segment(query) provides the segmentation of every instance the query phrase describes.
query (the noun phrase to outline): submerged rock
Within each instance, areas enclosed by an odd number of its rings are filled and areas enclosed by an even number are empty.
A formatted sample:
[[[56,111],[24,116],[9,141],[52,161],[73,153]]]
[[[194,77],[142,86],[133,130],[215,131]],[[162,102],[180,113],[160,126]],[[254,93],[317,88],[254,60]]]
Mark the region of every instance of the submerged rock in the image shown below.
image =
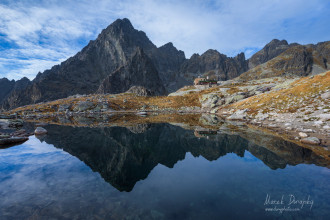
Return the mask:
[[[34,132],[35,135],[40,135],[48,133],[47,132],[47,130],[41,127],[37,127]]]

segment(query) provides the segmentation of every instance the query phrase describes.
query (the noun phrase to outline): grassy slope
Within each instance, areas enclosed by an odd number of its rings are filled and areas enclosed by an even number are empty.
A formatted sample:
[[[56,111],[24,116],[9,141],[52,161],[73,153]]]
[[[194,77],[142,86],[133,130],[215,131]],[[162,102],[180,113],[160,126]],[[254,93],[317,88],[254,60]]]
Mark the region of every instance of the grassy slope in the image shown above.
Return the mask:
[[[273,91],[248,98],[233,104],[228,108],[243,109],[249,109],[250,112],[262,111],[267,112],[273,109],[274,110],[282,113],[287,112],[296,112],[298,108],[300,108],[308,105],[312,105],[316,108],[318,107],[316,103],[317,100],[320,99],[319,94],[328,90],[330,90],[330,71],[323,73],[316,76],[306,77],[300,79],[292,83],[286,88],[282,89],[278,91]],[[326,106],[330,106],[329,100],[324,100]]]

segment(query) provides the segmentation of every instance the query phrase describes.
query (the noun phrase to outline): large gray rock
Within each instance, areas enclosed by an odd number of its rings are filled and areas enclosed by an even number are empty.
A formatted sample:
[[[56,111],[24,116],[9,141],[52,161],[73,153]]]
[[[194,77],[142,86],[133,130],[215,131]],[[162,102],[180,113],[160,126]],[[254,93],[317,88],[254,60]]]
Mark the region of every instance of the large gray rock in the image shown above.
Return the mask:
[[[320,140],[318,138],[314,137],[306,137],[308,138],[303,138],[301,141],[302,143],[314,145],[318,145],[320,144]]]
[[[330,91],[326,92],[321,95],[321,98],[325,100],[330,99]]]
[[[37,127],[34,132],[35,135],[40,135],[47,134],[47,130],[41,127]]]
[[[92,109],[95,106],[94,103],[93,103],[89,101],[80,101],[80,103],[79,101],[73,109],[73,111],[77,112],[81,112]]]
[[[139,96],[149,96],[153,95],[151,91],[142,86],[132,86],[128,91],[127,89],[126,93],[131,93],[135,94]]]
[[[70,108],[71,106],[71,104],[61,104],[60,106],[59,104],[58,111],[59,112],[64,112]]]
[[[246,111],[248,110],[244,109],[242,110],[238,110],[227,118],[229,120],[245,120],[247,118]]]
[[[208,93],[210,94],[206,94],[202,95],[200,99],[199,100],[201,104],[202,108],[202,109],[207,111],[218,106],[222,105],[224,102],[225,101],[221,98],[221,94],[217,93]]]

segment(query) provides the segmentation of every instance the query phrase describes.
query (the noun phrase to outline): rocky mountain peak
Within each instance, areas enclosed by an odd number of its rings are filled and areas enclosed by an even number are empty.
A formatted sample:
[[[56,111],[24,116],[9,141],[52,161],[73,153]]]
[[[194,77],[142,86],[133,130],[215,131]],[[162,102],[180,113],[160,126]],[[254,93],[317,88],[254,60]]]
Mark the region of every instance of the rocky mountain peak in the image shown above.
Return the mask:
[[[269,43],[265,45],[265,48],[270,47],[273,45],[277,46],[282,45],[288,45],[288,42],[286,40],[282,40],[274,39],[273,40],[269,42]]]
[[[142,48],[137,47],[134,54],[129,62],[125,65],[113,72],[107,77],[103,81],[100,86],[97,92],[100,93],[119,93],[124,92],[128,90],[134,86],[138,86],[143,87],[148,90],[151,94],[156,95],[162,95],[166,93],[165,89],[159,77],[158,72],[151,59],[147,56]]]
[[[255,67],[256,66],[266,62],[272,59],[280,54],[292,46],[291,44],[290,46],[286,40],[282,40],[274,39],[265,45],[263,49],[259,51],[255,54],[249,59],[249,64],[248,64],[250,69]]]

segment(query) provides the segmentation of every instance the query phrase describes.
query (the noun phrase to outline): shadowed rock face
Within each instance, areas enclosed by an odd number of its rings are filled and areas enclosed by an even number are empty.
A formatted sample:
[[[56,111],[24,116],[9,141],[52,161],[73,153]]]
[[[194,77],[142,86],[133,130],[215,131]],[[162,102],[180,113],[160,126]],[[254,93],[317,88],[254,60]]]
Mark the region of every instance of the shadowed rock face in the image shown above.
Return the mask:
[[[14,87],[15,83],[15,81],[13,80],[11,81],[6,78],[2,78],[1,80],[0,78],[0,102],[11,92]]]
[[[112,73],[107,77],[103,81],[100,86],[97,92],[100,93],[121,93],[126,91],[133,86],[141,86],[149,90],[152,94],[157,95],[163,95],[166,93],[162,83],[159,77],[158,72],[149,57],[145,54],[141,48],[140,47],[132,58],[130,62]]]
[[[178,72],[180,67],[185,60],[186,60],[184,52],[180,50],[177,50],[171,42],[170,42],[158,48],[151,56],[153,62],[159,73],[159,75],[166,89],[171,91],[176,90],[180,88],[180,86],[177,82],[177,77],[176,73]],[[174,87],[170,85],[174,83]]]
[[[226,80],[234,78],[238,76],[242,73],[248,70],[248,64],[243,53],[238,54],[236,57],[232,58],[227,57],[227,56],[222,54],[215,50],[209,50],[202,54],[203,55],[194,54],[190,59],[185,61],[182,65],[180,69],[180,75],[191,83],[192,83],[194,79],[201,75],[205,74],[211,77],[216,77],[216,78],[220,77],[220,80]]]
[[[273,40],[267,44],[265,46],[262,50],[259,51],[250,58],[248,63],[249,69],[253,68],[258,65],[262,64],[272,59],[280,54],[289,48],[297,44],[290,44],[290,46],[286,40],[281,40],[275,39]]]
[[[211,135],[207,138],[197,138],[192,130],[186,130],[179,127],[167,124],[156,124],[148,125],[144,125],[126,128],[121,127],[101,128],[77,128],[51,125],[46,127],[48,134],[42,140],[66,151],[78,158],[88,165],[94,171],[99,172],[104,179],[120,191],[131,191],[138,180],[146,179],[152,169],[159,164],[172,168],[179,160],[183,160],[188,151],[195,157],[202,156],[208,160],[216,160],[220,157],[230,153],[234,153],[243,158],[246,149],[272,169],[285,168],[287,164],[294,165],[301,163],[313,163],[324,166],[321,159],[310,150],[285,142],[279,140],[274,142],[275,146],[281,150],[277,151],[272,151],[267,148],[248,141],[238,135],[219,134]]]
[[[6,109],[10,108],[9,103],[16,103],[19,95],[25,95],[20,93],[31,84],[31,82],[28,78],[24,77],[23,78],[17,81],[14,80],[10,81],[7,79],[6,78],[0,79],[0,108],[2,105],[2,108]]]

